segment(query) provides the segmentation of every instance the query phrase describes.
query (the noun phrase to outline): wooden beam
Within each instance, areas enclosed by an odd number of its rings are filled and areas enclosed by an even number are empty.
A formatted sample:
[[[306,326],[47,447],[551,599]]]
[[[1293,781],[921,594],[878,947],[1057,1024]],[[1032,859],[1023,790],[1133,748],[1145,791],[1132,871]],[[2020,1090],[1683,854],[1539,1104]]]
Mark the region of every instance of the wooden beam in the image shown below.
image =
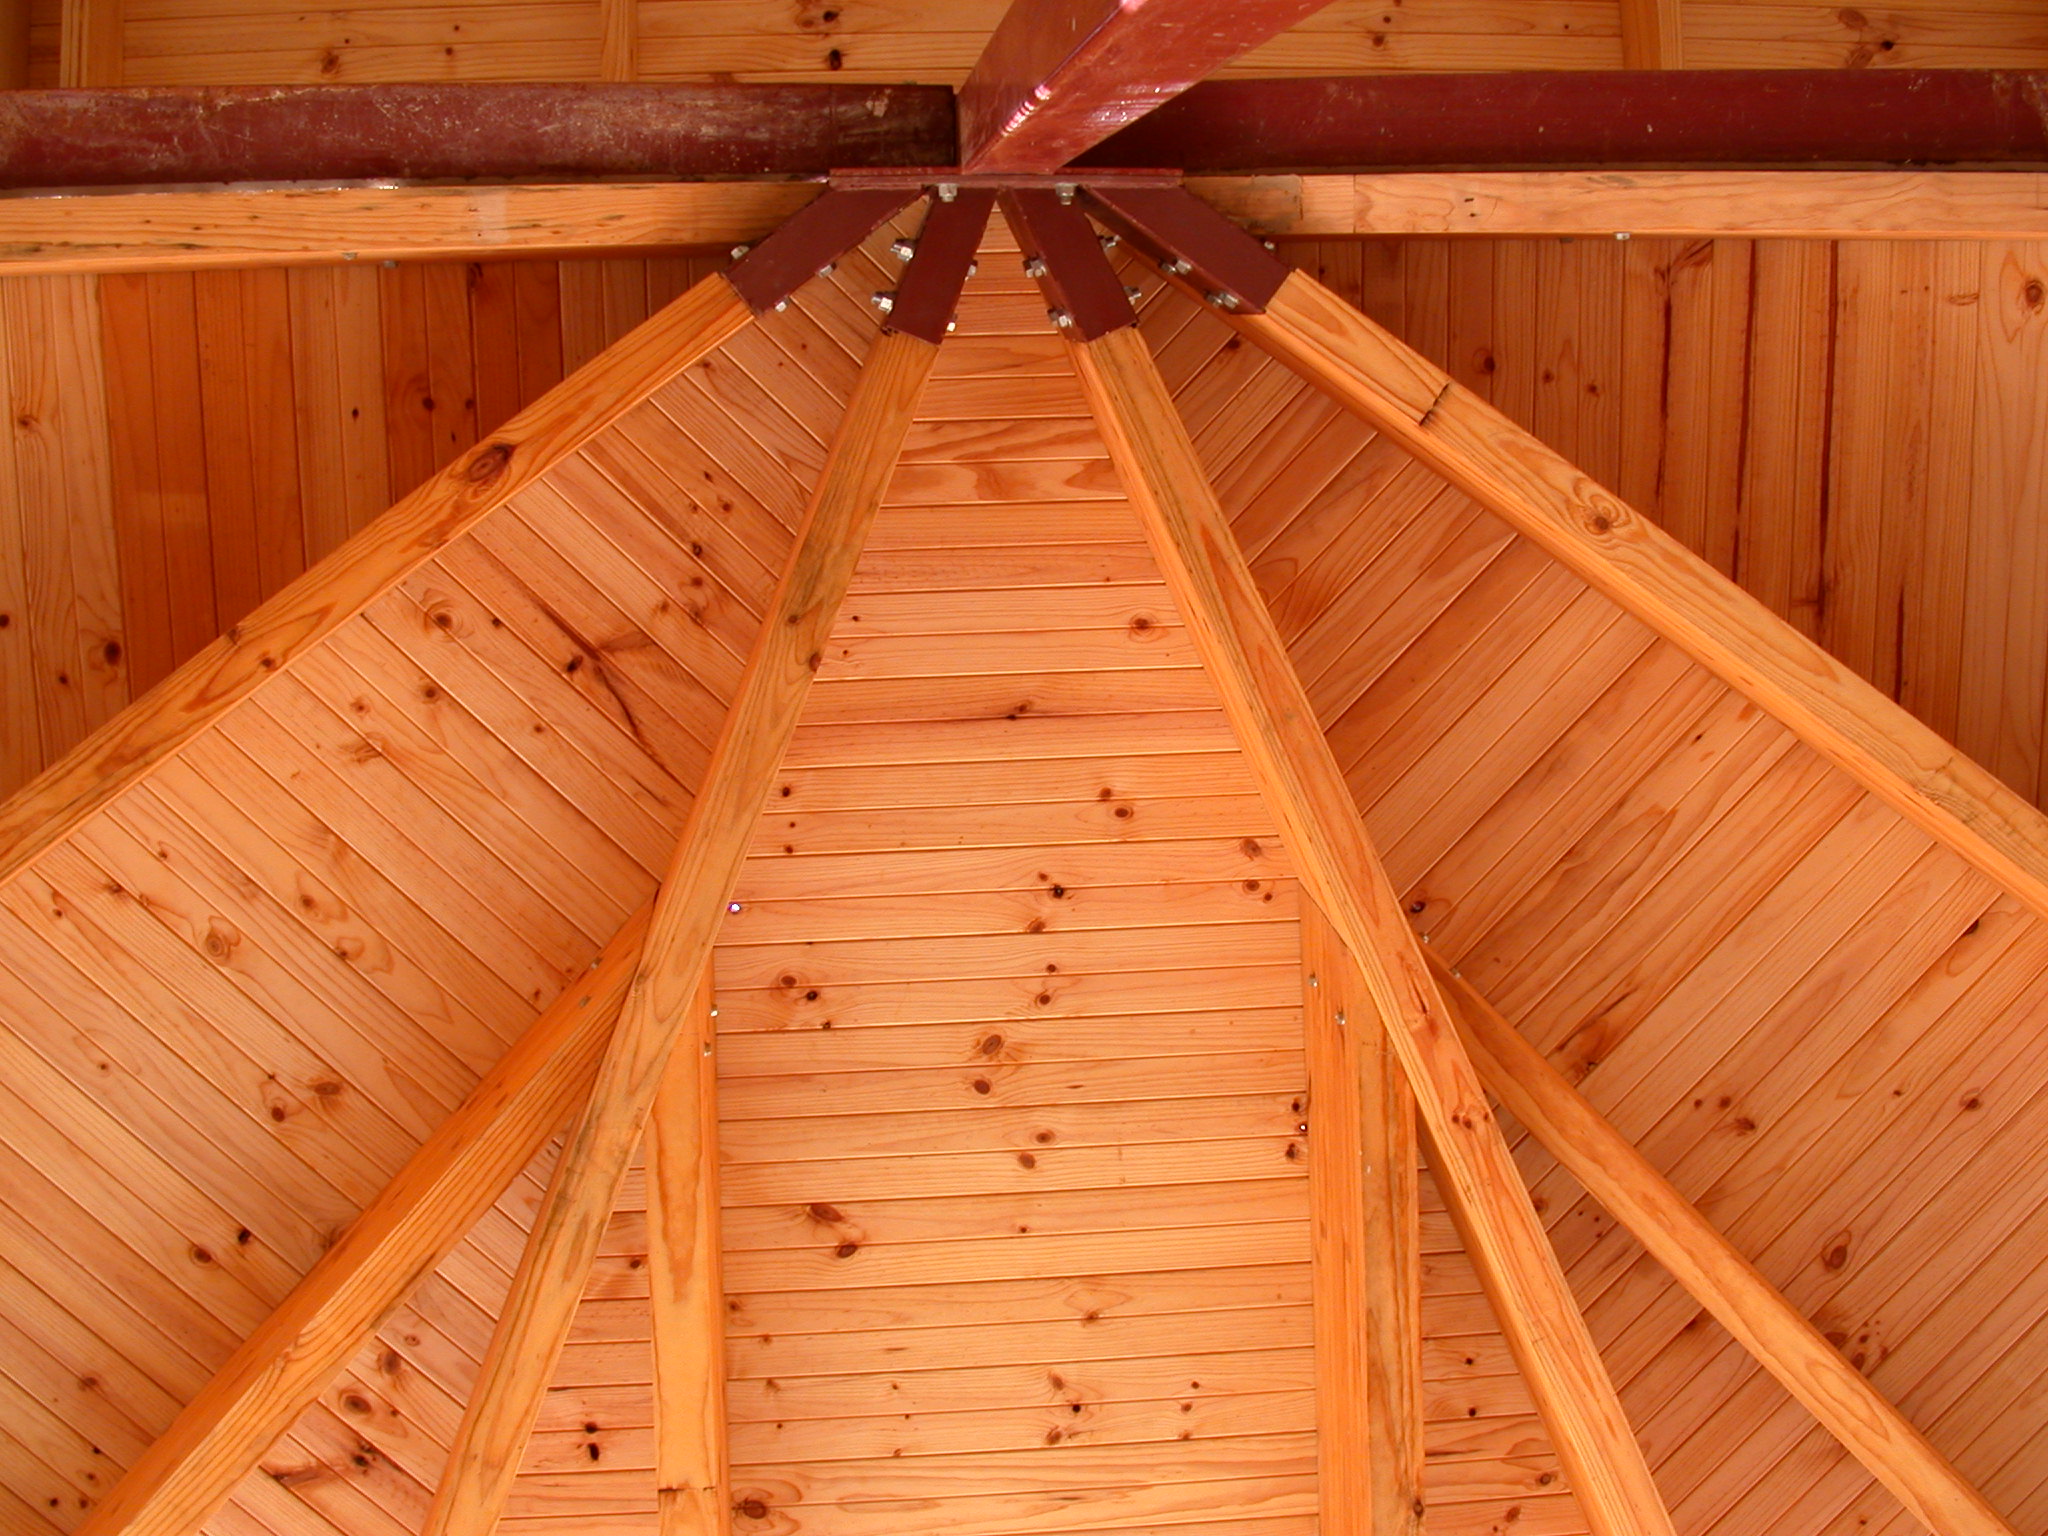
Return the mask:
[[[1186,185],[1210,205],[1262,236],[1308,238],[1438,235],[1702,238],[1722,236],[1821,239],[2048,239],[2048,177],[2034,171],[1652,171],[1494,171],[1214,177],[1192,178]]]
[[[1412,1097],[1355,963],[1314,903],[1304,903],[1301,916],[1309,1106],[1308,1160],[1315,1330],[1320,1529],[1327,1536],[1421,1536],[1423,1467],[1418,1158]]]
[[[1631,508],[1485,402],[1306,274],[1288,274],[1260,313],[1231,316],[1231,323],[1388,435],[1637,618],[1767,711],[1874,794],[2044,916],[2048,916],[2048,817]]]
[[[1682,0],[1621,0],[1620,20],[1624,67],[1630,70],[1668,70],[1683,68]]]
[[[388,1316],[464,1237],[586,1094],[640,955],[648,914],[645,908],[624,926],[584,979],[554,1002],[475,1088],[462,1106],[416,1151],[390,1185],[363,1211],[278,1308],[245,1342],[78,1527],[81,1536],[190,1536],[204,1526],[274,1442],[320,1394]]]
[[[0,0],[0,90],[20,90],[28,87],[31,25],[30,5],[27,0]]]
[[[2048,168],[2048,122],[2033,105],[2048,73],[1994,69],[1507,70],[1481,73],[1382,72],[1319,78],[1205,80],[1078,158],[1078,167],[1166,166],[1197,174],[1254,173],[1275,170],[1348,172],[1435,169],[1609,169],[1712,167],[1835,169],[1930,166]]]
[[[818,195],[816,187],[806,183],[729,181],[473,187],[281,187],[70,195],[57,194],[0,199],[0,275],[317,265],[375,261],[526,257],[727,247],[759,240]]]
[[[424,1528],[424,1536],[489,1536],[496,1526],[589,1274],[618,1189],[679,1035],[688,1028],[692,1003],[754,829],[909,427],[910,419],[938,349],[923,339],[885,330],[872,346],[809,503],[793,554],[761,629],[655,904],[645,950],[587,1103],[566,1142],[492,1336]]]
[[[2015,1536],[2012,1528],[1889,1401],[1572,1086],[1562,1074],[1473,988],[1431,956],[1460,1033],[1487,1085],[1522,1125],[1832,1434],[1935,1536]]]
[[[952,93],[939,86],[809,83],[467,83],[162,88],[20,93],[0,118],[0,186],[10,190],[247,182],[331,182],[361,179],[542,181],[687,177],[821,177],[834,168],[944,164],[953,153],[955,116]],[[89,7],[120,0],[68,0]]]
[[[4,884],[190,741],[515,494],[749,322],[752,312],[723,275],[704,280],[446,468],[196,656],[11,798],[0,803],[0,884]]]
[[[608,82],[630,82],[638,79],[638,0],[599,0],[600,24],[600,78]]]
[[[969,171],[1044,172],[1054,170],[1198,81],[1231,59],[1323,8],[1329,0],[1013,0],[959,93],[960,167]]]
[[[723,1536],[730,1528],[729,1473],[726,1448],[724,1310],[717,1145],[718,1107],[715,1061],[715,1009],[709,968],[700,981],[653,1103],[646,1131],[649,1262],[655,1382],[656,1473],[661,1536]]]
[[[122,85],[124,66],[124,35],[123,0],[60,0],[59,85],[66,88],[115,87]]]
[[[1158,369],[1136,328],[1127,326],[1069,348],[1125,488],[1277,822],[1304,885],[1358,963],[1441,1157],[1441,1179],[1472,1222],[1472,1257],[1503,1299],[1503,1325],[1595,1536],[1653,1536],[1673,1530],[1668,1515],[1492,1113],[1306,696]]]

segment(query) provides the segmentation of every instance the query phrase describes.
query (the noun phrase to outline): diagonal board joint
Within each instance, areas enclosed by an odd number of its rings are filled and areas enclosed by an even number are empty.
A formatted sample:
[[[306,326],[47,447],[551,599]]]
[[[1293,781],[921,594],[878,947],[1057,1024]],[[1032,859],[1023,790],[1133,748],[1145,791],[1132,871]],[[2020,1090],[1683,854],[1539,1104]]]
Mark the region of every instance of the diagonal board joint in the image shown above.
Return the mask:
[[[1137,330],[1126,326],[1070,348],[1098,424],[1172,592],[1305,884],[1358,966],[1413,1092],[1420,1119],[1435,1147],[1446,1198],[1471,1234],[1469,1249],[1595,1536],[1662,1536],[1674,1527],[1465,1050],[1286,651],[1155,362]]]
[[[645,948],[589,1097],[567,1138],[484,1357],[425,1526],[425,1536],[489,1536],[502,1513],[634,1148],[639,1144],[679,1038],[693,1016],[714,943],[762,807],[794,731],[808,687],[893,472],[937,349],[928,339],[886,330],[873,344],[802,520],[793,552],[754,645],[653,909]],[[697,1307],[701,1327],[716,1327],[716,1308]]]

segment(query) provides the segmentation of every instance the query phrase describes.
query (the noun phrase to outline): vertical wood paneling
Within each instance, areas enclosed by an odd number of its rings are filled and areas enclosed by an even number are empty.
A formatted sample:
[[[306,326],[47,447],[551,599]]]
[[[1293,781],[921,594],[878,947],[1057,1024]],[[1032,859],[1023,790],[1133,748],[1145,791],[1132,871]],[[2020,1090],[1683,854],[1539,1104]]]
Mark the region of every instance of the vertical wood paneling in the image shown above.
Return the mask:
[[[45,762],[66,750],[127,703],[127,670],[121,628],[121,597],[108,456],[97,278],[89,276],[10,278],[0,290],[0,338],[6,353],[8,431],[11,435],[12,485],[7,487],[20,509],[19,535],[37,732]]]

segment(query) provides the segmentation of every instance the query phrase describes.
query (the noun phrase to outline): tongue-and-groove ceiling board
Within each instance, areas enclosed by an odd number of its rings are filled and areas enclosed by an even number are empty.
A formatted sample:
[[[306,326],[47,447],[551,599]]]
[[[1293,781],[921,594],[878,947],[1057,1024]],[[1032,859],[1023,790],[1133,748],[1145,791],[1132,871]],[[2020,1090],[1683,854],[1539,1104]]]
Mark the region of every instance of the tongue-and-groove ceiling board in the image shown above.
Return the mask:
[[[1298,899],[1281,849],[1109,466],[1062,349],[997,232],[940,362],[750,858],[716,961],[736,1530],[743,1532],[1309,1532],[1318,1484]],[[24,1532],[71,1527],[521,1029],[650,895],[870,337],[888,230],[471,527],[35,859],[0,895],[0,1518]],[[1133,266],[1150,339],[1417,928],[1541,1046],[2024,1527],[2042,1519],[2043,1213],[2042,924],[1681,653],[1190,303]],[[1683,1532],[1909,1530],[1895,1505],[1526,1141],[1518,1155]],[[221,1533],[416,1530],[547,1170],[545,1152],[215,1518]],[[652,1529],[642,1181],[630,1180],[506,1522],[524,1532]],[[1448,1222],[1424,1185],[1430,1531],[1583,1530]]]

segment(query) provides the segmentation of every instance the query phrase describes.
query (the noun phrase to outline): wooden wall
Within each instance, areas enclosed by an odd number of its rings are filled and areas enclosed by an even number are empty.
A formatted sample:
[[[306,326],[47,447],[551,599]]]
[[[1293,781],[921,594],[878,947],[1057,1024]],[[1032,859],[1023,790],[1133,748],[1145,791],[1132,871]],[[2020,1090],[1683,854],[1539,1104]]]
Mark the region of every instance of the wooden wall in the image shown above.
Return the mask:
[[[2030,797],[2048,794],[2048,396],[2035,387],[2048,353],[2048,248],[2020,243],[1408,240],[1283,247],[1624,496]],[[678,258],[0,280],[11,405],[0,483],[14,487],[0,533],[0,673],[6,679],[0,793],[14,786],[403,492],[681,288],[696,268]]]
[[[2048,397],[2037,386],[2048,358],[2048,245],[2016,243],[1929,242],[1659,241],[1415,241],[1289,246],[1289,252],[1668,530],[2037,803],[2048,795]]]
[[[0,280],[0,329],[11,425],[0,445],[0,690],[7,728],[0,740],[0,795],[14,788],[475,440],[504,421],[675,294],[706,267],[681,258],[405,265]]]
[[[275,0],[125,0],[125,84],[195,84],[600,78],[600,0],[494,0],[490,3],[310,9]],[[1003,9],[1003,0],[638,0],[639,77],[960,82]],[[1342,0],[1231,67],[1243,74],[1319,74],[1381,69],[1618,68],[1622,61],[1618,0]],[[2048,21],[2020,0],[1985,0],[1964,6],[1923,3],[1867,10],[1817,3],[1771,4],[1753,0],[1688,0],[1683,14],[1686,62],[1699,67],[1960,66],[2038,68],[2048,61]],[[33,0],[33,83],[56,83],[57,0]]]

